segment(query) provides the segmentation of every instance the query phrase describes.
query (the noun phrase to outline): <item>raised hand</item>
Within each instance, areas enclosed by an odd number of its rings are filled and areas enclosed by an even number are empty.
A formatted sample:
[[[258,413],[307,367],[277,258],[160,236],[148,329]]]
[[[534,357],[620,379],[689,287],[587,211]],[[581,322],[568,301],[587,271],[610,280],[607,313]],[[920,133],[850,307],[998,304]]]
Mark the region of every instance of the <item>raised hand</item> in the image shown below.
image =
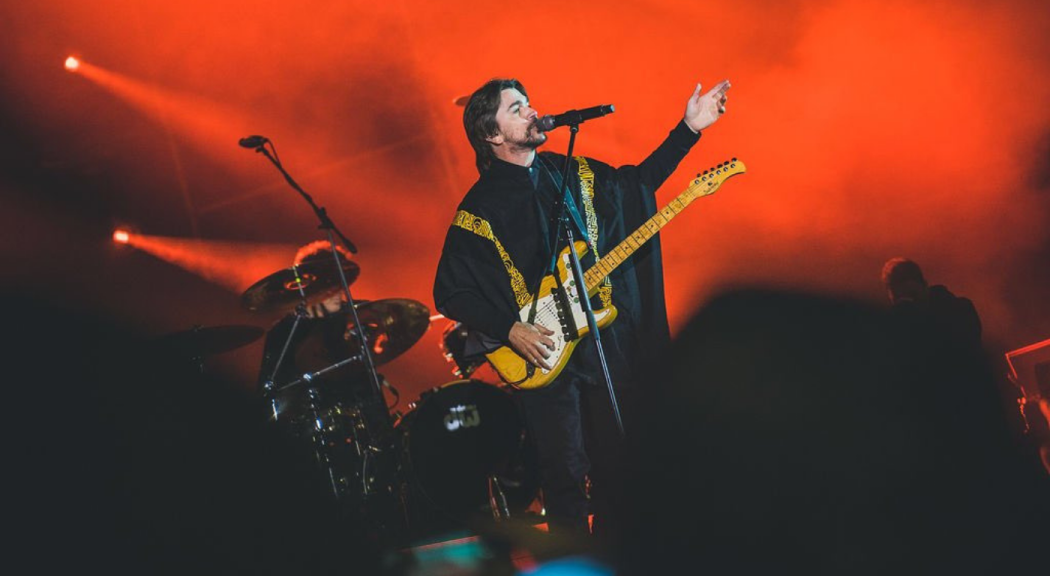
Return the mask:
[[[727,101],[726,92],[731,86],[729,80],[724,80],[706,93],[701,94],[702,85],[698,83],[695,90],[687,102],[684,120],[693,131],[699,132],[716,122],[726,111],[725,105]]]

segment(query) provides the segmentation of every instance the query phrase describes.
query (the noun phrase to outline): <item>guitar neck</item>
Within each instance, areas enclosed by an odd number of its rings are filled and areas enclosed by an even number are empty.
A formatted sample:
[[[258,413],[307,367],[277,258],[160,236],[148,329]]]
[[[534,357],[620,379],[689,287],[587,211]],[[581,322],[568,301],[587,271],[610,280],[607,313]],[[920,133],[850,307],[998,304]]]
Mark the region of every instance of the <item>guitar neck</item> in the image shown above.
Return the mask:
[[[726,168],[724,176],[722,170],[717,171],[721,176],[715,177],[715,169],[710,169],[711,176],[696,179],[681,193],[601,258],[584,274],[588,293],[593,294],[608,275],[631,256],[696,199],[714,193],[726,179],[745,170],[743,164],[733,159],[732,172],[730,172],[730,162],[725,163]]]
[[[694,186],[690,186],[683,192],[640,226],[590,268],[584,275],[589,293],[597,289],[607,276],[650,240],[666,225],[698,197],[695,193]]]

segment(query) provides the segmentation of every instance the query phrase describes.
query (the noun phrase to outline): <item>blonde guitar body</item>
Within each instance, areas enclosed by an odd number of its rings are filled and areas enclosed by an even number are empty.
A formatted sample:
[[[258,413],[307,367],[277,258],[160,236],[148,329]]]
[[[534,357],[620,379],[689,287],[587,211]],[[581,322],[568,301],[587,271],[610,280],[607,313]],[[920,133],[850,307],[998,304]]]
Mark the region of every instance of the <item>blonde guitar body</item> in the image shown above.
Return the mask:
[[[585,293],[590,297],[596,294],[607,276],[657,233],[694,200],[712,194],[729,178],[747,171],[745,165],[735,158],[699,173],[686,189],[588,269],[585,273],[586,290],[580,290],[572,276],[568,246],[560,253],[555,272],[542,280],[535,305],[530,303],[520,309],[519,318],[524,322],[541,325],[555,332],[551,337],[556,347],[546,360],[551,369],[547,370],[532,365],[509,346],[503,346],[485,356],[504,382],[521,389],[532,389],[544,387],[554,380],[565,366],[577,344],[589,331],[588,322],[579,297]],[[594,311],[597,325],[600,330],[614,321],[617,314],[615,307],[611,305]],[[586,243],[580,241],[575,243],[575,252],[582,257],[587,251]]]
[[[549,275],[542,280],[534,318],[530,320],[532,305],[527,305],[520,310],[520,321],[543,326],[553,331],[552,339],[555,347],[547,359],[551,371],[533,366],[507,345],[485,355],[503,381],[521,389],[532,389],[546,386],[561,372],[581,338],[590,332],[586,315],[580,300],[580,292],[572,276],[568,246],[559,255],[555,274]],[[610,306],[594,310],[597,326],[601,329],[613,322],[617,314],[615,306]],[[582,258],[588,249],[584,242],[578,240],[575,244],[577,255]],[[596,285],[588,295],[593,297],[599,289]]]

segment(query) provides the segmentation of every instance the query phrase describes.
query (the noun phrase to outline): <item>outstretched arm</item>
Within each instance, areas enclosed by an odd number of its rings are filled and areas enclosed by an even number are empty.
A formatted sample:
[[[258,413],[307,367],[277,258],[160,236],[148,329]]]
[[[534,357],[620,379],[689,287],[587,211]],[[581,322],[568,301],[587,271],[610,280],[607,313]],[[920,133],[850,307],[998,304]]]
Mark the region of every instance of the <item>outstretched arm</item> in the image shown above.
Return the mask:
[[[707,93],[702,93],[702,87],[699,83],[686,102],[685,114],[666,139],[647,157],[637,165],[627,165],[616,168],[613,177],[614,187],[621,193],[630,196],[650,197],[674,171],[700,137],[700,131],[709,127],[725,113],[726,92],[730,87],[729,80],[723,80]]]

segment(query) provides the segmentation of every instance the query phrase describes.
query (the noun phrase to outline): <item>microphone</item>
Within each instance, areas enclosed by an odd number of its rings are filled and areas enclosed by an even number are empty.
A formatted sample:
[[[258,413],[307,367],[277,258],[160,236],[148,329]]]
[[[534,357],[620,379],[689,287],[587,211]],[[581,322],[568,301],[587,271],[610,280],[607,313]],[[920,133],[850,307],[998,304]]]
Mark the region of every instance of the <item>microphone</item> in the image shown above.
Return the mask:
[[[535,123],[540,131],[546,132],[558,127],[568,125],[574,125],[582,123],[588,120],[604,116],[615,111],[614,106],[610,104],[591,107],[580,110],[571,110],[561,114],[553,115],[546,115],[539,118]]]
[[[252,135],[240,139],[238,143],[242,147],[250,149],[258,148],[269,142],[269,139],[263,136],[256,135]]]

